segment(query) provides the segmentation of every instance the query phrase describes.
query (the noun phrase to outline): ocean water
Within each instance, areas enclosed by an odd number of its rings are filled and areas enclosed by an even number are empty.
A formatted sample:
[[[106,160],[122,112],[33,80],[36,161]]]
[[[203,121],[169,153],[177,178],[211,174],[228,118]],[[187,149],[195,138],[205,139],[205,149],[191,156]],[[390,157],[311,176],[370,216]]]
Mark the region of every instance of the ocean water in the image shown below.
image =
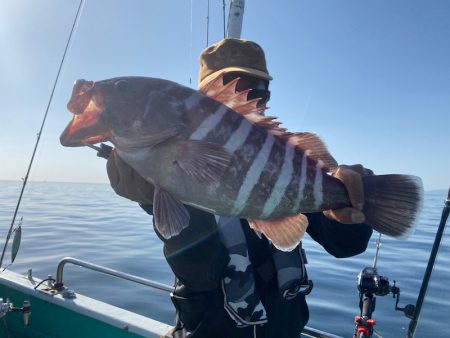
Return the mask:
[[[167,284],[173,283],[173,276],[162,254],[162,246],[152,229],[151,218],[134,203],[116,196],[107,184],[96,184],[28,182],[17,219],[23,218],[21,247],[15,262],[9,269],[24,274],[31,267],[36,277],[45,278],[50,274],[55,276],[58,261],[66,255]],[[359,299],[356,284],[357,275],[363,267],[371,265],[374,257],[377,235],[373,235],[368,250],[363,254],[351,258],[337,259],[329,255],[316,243],[308,237],[303,241],[308,259],[308,272],[315,286],[308,298],[311,313],[308,325],[326,331],[346,337],[351,337],[354,329],[353,317],[359,313]],[[407,240],[401,241],[383,237],[378,260],[378,273],[396,281],[401,290],[400,305],[415,304],[439,222],[447,190],[426,192],[424,207],[416,233]],[[67,264],[63,281],[77,292],[156,319],[168,323],[173,323],[174,311],[167,293]],[[416,337],[449,338],[446,326],[450,309],[450,237],[446,230],[431,279],[417,330]],[[377,297],[376,308],[373,318],[377,320],[376,331],[380,337],[405,337],[410,320],[400,312],[394,310],[396,300],[389,296]],[[22,183],[10,181],[0,181],[0,243],[2,247],[11,221]],[[9,263],[10,257],[8,249],[5,259]]]

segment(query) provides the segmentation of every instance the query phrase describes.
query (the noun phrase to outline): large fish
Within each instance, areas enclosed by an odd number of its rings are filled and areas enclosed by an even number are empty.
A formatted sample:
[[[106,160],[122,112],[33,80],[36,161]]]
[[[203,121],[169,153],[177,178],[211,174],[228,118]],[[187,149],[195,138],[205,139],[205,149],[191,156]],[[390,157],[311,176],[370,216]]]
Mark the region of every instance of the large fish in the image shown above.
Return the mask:
[[[81,80],[75,82],[67,109],[75,115],[59,139],[64,146],[81,146],[110,140],[115,145],[118,155],[154,186],[154,214],[156,227],[166,239],[176,235],[189,224],[189,215],[183,203],[218,215],[235,216],[248,219],[252,228],[263,233],[281,250],[290,250],[296,246],[305,232],[308,222],[305,213],[350,206],[350,201],[344,185],[329,173],[338,166],[321,140],[313,133],[291,133],[280,127],[275,118],[260,115],[255,100],[246,101],[247,91],[235,93],[236,80],[223,86],[221,77],[199,91],[162,79],[139,77],[120,77],[97,82]],[[423,190],[420,178],[406,175],[384,175],[363,177],[366,222],[379,232],[396,237],[401,237],[411,232],[421,205]]]

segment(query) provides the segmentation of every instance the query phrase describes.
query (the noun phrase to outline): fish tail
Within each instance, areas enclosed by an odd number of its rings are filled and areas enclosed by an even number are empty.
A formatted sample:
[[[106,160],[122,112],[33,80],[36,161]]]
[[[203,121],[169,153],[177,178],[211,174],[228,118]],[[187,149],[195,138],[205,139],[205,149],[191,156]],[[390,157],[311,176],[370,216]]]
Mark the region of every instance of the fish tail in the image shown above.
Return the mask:
[[[422,181],[419,177],[407,175],[390,174],[392,175],[387,175],[369,176],[363,177],[363,185],[365,197],[365,204],[363,210],[366,217],[366,223],[371,226],[380,233],[399,238],[406,238],[414,232],[418,216],[422,207],[423,201],[423,186]]]

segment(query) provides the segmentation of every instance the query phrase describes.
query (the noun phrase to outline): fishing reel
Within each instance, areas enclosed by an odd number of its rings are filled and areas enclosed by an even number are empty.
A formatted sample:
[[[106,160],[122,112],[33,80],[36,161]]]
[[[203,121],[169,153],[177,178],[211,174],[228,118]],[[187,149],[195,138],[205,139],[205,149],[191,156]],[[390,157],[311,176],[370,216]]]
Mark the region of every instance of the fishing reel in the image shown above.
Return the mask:
[[[379,275],[376,268],[372,267],[365,267],[358,276],[358,283],[357,287],[360,294],[368,293],[373,294],[380,296],[384,296],[395,290],[391,290],[394,288],[399,289],[395,287],[395,281],[393,287],[390,286],[388,277],[382,276]]]
[[[388,277],[379,275],[377,269],[374,267],[365,267],[358,276],[358,281],[357,286],[360,296],[360,305],[361,311],[363,308],[363,302],[365,297],[369,297],[374,295],[379,296],[385,296],[391,293],[396,300],[395,306],[395,310],[398,311],[404,312],[405,316],[409,318],[413,316],[415,309],[414,305],[410,304],[407,305],[403,308],[398,306],[400,299],[400,288],[396,286],[396,281],[394,280],[392,286],[389,282]],[[375,309],[375,300],[374,296],[372,300],[373,306],[372,313]]]

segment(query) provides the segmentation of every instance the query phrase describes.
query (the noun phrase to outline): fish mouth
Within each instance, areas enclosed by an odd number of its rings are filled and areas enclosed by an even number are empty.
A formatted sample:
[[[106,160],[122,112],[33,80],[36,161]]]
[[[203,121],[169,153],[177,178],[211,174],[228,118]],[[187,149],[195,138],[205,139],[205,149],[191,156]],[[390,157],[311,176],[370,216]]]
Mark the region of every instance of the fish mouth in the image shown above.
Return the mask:
[[[102,115],[105,109],[103,96],[98,88],[93,81],[77,80],[74,85],[72,95],[67,105],[68,110],[73,113],[72,119],[63,132],[60,137],[60,141],[63,146],[70,147],[75,147],[107,141],[111,138],[112,130],[103,122]]]

